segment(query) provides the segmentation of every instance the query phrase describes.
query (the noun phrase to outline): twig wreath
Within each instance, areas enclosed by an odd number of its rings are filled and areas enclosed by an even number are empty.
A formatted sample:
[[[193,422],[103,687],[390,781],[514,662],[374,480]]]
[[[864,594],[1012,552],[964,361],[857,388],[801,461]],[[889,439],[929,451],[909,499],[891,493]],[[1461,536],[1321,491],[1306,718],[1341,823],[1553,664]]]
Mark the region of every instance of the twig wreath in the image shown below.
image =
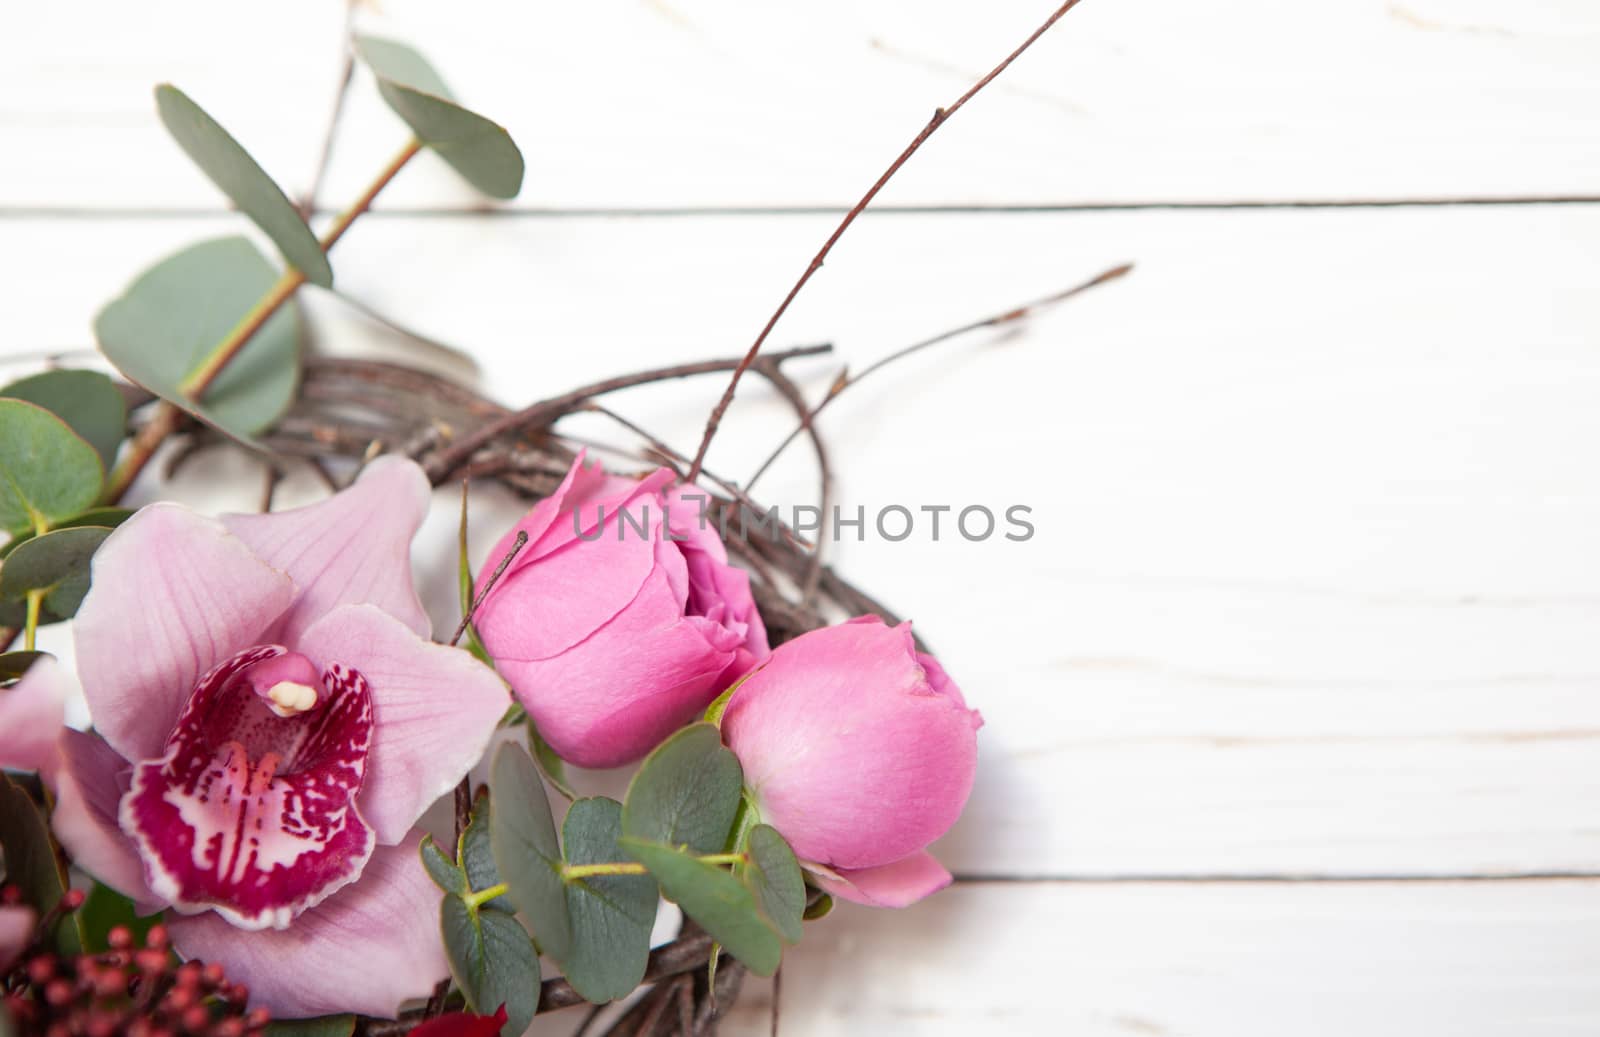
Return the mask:
[[[774,327],[847,229],[926,140],[1078,2],[1069,0],[988,74],[928,122],[829,235],[744,355],[621,375],[512,410],[438,375],[388,362],[303,356],[298,290],[334,284],[327,254],[413,156],[430,148],[486,196],[509,199],[521,189],[523,157],[503,128],[460,105],[418,52],[393,41],[353,36],[352,51],[414,136],[319,239],[308,226],[315,195],[298,208],[228,133],[175,86],[155,90],[160,116],[175,140],[278,251],[282,266],[239,235],[197,243],[148,268],[94,322],[99,348],[126,380],[56,367],[0,388],[0,650],[0,715],[0,994],[0,1035],[521,1034],[537,1013],[591,1002],[581,1034],[709,1034],[749,971],[766,976],[835,898],[903,908],[951,881],[925,848],[957,819],[973,783],[979,716],[906,625],[824,563],[822,548],[751,499],[765,465],[742,487],[705,469],[706,454],[745,374],[763,377],[794,410],[797,424],[772,457],[804,435],[815,453],[827,515],[832,467],[814,418],[846,389],[896,359],[981,328],[1005,325],[1125,273],[1128,267],[913,344],[808,400],[784,366],[828,346],[762,352]],[[267,460],[261,513],[210,518],[168,501],[129,512],[120,501],[163,446],[171,471],[203,448],[231,443]],[[411,581],[409,546],[437,487],[461,486],[461,619],[448,641],[434,642]],[[720,374],[728,380],[692,456],[677,451],[604,406],[608,393],[648,383]],[[494,482],[533,502],[475,575],[466,562],[470,486]],[[606,415],[639,440],[653,472],[609,474],[555,426],[583,412]],[[91,732],[63,727],[67,675],[34,641],[40,625],[70,620]],[[273,489],[291,464],[311,465],[333,493],[310,507],[273,512]],[[638,766],[622,802],[575,791],[565,768]],[[683,909],[680,935],[652,950],[651,932],[663,897]],[[453,794],[453,830],[423,832],[423,811]],[[488,783],[470,779],[494,741]],[[558,828],[547,788],[568,804]]]

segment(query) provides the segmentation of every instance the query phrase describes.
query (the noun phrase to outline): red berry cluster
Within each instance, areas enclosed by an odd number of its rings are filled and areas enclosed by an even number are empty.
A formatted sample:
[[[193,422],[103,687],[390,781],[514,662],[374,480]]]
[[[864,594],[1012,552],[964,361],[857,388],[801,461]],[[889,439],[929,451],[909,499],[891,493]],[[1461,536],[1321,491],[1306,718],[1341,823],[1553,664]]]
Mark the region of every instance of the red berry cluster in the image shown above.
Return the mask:
[[[108,952],[64,957],[51,953],[39,938],[0,979],[3,1005],[21,1037],[262,1037],[271,1018],[265,1009],[247,1010],[248,988],[229,982],[218,964],[179,963],[171,953],[167,930],[158,924],[149,930],[140,948],[127,927],[114,927],[108,935]],[[40,927],[41,935],[50,932],[56,919],[80,908],[85,897],[81,890],[71,890]]]

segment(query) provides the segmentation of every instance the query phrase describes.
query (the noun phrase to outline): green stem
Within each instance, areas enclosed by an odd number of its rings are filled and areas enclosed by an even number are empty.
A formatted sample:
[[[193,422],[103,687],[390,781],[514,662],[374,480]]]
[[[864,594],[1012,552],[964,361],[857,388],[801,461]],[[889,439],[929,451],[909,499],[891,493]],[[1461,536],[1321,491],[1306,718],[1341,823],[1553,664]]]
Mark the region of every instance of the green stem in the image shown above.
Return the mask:
[[[39,621],[42,602],[46,592],[41,589],[27,592],[26,601],[26,618],[24,632],[24,651],[35,651],[36,631]]]
[[[179,392],[190,401],[198,401],[226,367],[260,329],[306,280],[305,274],[290,266],[261,300],[246,313],[228,334],[178,385]],[[354,204],[338,216],[320,242],[325,252],[331,249],[361,214],[366,212],[379,193],[423,146],[419,140],[412,139],[389,163]]]
[[[509,892],[507,883],[500,883],[481,891],[475,891],[462,898],[470,908],[476,909],[485,903]]]
[[[572,881],[590,877],[616,875],[639,875],[646,874],[647,870],[643,864],[632,862],[608,862],[582,865],[563,865],[561,873],[564,881]],[[717,854],[700,855],[695,858],[701,862],[714,865],[737,864],[746,862],[747,855],[743,853],[719,853]]]

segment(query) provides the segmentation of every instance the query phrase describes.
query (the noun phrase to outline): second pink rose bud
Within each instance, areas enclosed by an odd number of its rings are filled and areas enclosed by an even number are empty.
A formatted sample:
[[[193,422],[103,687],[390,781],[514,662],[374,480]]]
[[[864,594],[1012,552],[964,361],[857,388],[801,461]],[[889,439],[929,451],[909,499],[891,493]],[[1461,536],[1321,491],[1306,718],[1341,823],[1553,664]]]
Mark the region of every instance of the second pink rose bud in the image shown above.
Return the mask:
[[[521,530],[529,537],[478,611],[474,624],[483,644],[548,743],[567,761],[586,767],[614,767],[637,760],[677,728],[690,721],[736,679],[770,654],[766,634],[744,572],[730,565],[716,530],[703,521],[694,490],[674,486],[672,472],[662,468],[640,480],[608,476],[599,465],[585,466],[581,453],[558,488],[501,538],[477,579],[480,591]]]

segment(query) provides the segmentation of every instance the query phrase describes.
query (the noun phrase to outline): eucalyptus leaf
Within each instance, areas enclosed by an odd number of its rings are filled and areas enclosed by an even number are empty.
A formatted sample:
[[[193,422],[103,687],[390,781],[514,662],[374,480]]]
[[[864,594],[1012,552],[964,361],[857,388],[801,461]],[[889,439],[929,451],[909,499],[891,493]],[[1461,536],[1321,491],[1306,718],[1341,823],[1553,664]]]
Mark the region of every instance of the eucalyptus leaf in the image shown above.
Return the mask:
[[[452,976],[472,1011],[489,1015],[504,1003],[508,1017],[505,1033],[522,1034],[534,1016],[541,988],[538,955],[527,933],[512,915],[498,911],[475,911],[458,897],[445,895],[441,908],[441,930]]]
[[[444,90],[443,81],[419,54],[403,44],[371,37],[357,37],[356,52],[375,73],[380,93],[389,107],[409,125],[418,140],[436,152],[476,189],[496,199],[510,199],[519,192],[524,172],[524,159],[505,128],[455,103]]]
[[[136,946],[141,946],[145,934],[163,918],[160,911],[148,916],[140,916],[135,905],[131,899],[100,882],[94,882],[89,890],[84,904],[77,914],[86,953],[100,953],[109,950],[109,932],[119,926],[127,928],[133,936]]]
[[[35,661],[48,653],[37,651],[21,651],[0,653],[0,681],[9,681],[21,678]]]
[[[625,837],[620,840],[621,849],[645,865],[661,886],[662,892],[731,953],[758,975],[770,976],[781,962],[782,939],[759,909],[751,887],[726,870],[673,847],[646,840]]]
[[[216,186],[275,243],[287,262],[302,272],[308,281],[324,288],[332,287],[333,274],[324,250],[292,202],[252,157],[222,126],[178,88],[164,83],[154,90],[159,114],[169,133]]]
[[[0,602],[22,602],[31,592],[44,591],[43,604],[53,616],[64,619],[74,616],[90,586],[90,562],[95,552],[112,531],[102,527],[76,527],[49,532],[26,541],[9,554],[0,568]]]
[[[542,738],[533,719],[530,715],[526,720],[529,744],[534,758],[544,778],[565,798],[570,802],[579,798],[567,773],[565,763],[548,743]]]
[[[492,817],[491,802],[488,789],[482,789],[476,798],[469,823],[462,833],[458,848],[457,862],[465,875],[471,892],[482,892],[497,885],[501,882],[492,854],[490,830]],[[484,908],[508,911],[513,910],[509,898],[502,896],[484,902]]]
[[[290,297],[210,385],[201,404],[186,398],[178,387],[276,283],[279,273],[249,240],[236,236],[205,241],[177,252],[143,272],[123,295],[103,308],[95,320],[95,333],[102,351],[127,378],[252,447],[252,437],[276,422],[293,400],[299,377],[302,332],[299,303]]]
[[[446,100],[455,100],[443,80],[429,62],[414,48],[394,40],[361,34],[354,39],[354,47],[363,62],[378,76],[420,92],[427,93]]]
[[[270,1022],[266,1030],[266,1037],[350,1037],[354,1033],[356,1018],[353,1014],[342,1014],[295,1020],[283,1020]]]
[[[9,777],[0,774],[0,851],[5,863],[7,883],[16,885],[21,889],[25,902],[41,916],[55,909],[69,887],[67,875],[54,848],[46,819],[42,811],[25,790]],[[75,916],[69,916],[56,929],[57,948],[63,953],[74,954],[81,952],[82,941]]]
[[[52,412],[36,404],[16,399],[0,398],[0,530],[16,535],[48,527],[94,504],[104,479],[104,467],[95,449]]]
[[[20,399],[39,405],[55,414],[95,449],[101,459],[103,468],[108,471],[115,462],[118,449],[126,433],[126,402],[109,377],[96,371],[80,370],[51,370],[13,382],[0,390],[0,397]]]
[[[806,891],[803,874],[796,856],[777,830],[762,823],[751,829],[746,843],[747,863],[738,869],[742,878],[752,891],[762,913],[785,942],[792,944],[801,941],[803,916],[806,908]]]
[[[669,846],[686,846],[697,854],[723,851],[742,795],[742,771],[736,757],[722,745],[717,727],[703,722],[682,729],[658,746],[645,760],[628,788],[623,814],[623,831],[627,836]]]
[[[570,951],[572,936],[562,875],[562,855],[547,796],[534,763],[525,751],[513,743],[504,743],[497,751],[492,762],[490,785],[497,807],[490,820],[490,845],[498,873],[508,886],[511,902],[524,914],[542,951],[561,961]]]
[[[651,934],[658,905],[657,883],[648,875],[608,875],[569,880],[566,884],[566,901],[571,923],[572,945],[560,960],[567,980],[580,995],[596,1004],[625,997],[641,983],[648,961]],[[574,865],[595,864],[627,860],[618,843],[621,832],[621,804],[607,798],[587,798],[574,801],[563,823],[563,837],[566,863]]]
[[[420,854],[423,865],[431,880],[445,893],[461,895],[471,892],[465,871],[435,842],[431,835],[425,835],[420,845]]]
[[[59,530],[84,527],[102,527],[112,530],[134,514],[133,510],[119,507],[94,507],[52,524],[52,530]],[[0,548],[0,561],[5,558],[22,544],[32,540],[35,534],[30,531],[19,535]]]
[[[835,902],[831,895],[825,892],[820,894],[816,900],[808,905],[803,914],[803,920],[808,921],[814,921],[825,917],[832,911]]]

